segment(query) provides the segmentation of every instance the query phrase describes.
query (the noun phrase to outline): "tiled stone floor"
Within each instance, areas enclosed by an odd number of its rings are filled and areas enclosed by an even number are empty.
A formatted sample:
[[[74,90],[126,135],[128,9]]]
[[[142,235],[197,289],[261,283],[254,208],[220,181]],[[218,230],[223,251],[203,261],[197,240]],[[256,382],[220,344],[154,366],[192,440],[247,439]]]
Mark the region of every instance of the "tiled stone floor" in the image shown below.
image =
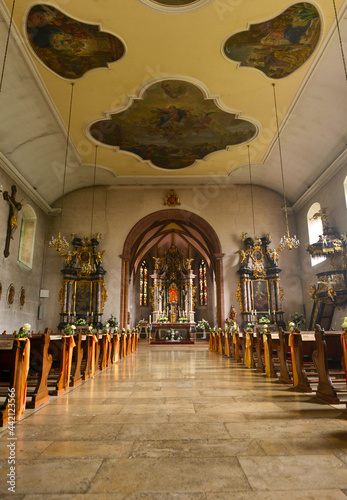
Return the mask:
[[[26,500],[51,499],[63,500],[80,499],[231,500],[286,499],[315,500],[347,500],[347,414],[339,408],[320,403],[311,396],[295,392],[290,388],[207,350],[207,345],[185,346],[150,346],[140,344],[139,351],[65,395],[55,398],[43,408],[30,412],[16,427],[17,477],[15,494],[7,491],[8,458],[8,428],[0,431],[0,498],[22,498]]]

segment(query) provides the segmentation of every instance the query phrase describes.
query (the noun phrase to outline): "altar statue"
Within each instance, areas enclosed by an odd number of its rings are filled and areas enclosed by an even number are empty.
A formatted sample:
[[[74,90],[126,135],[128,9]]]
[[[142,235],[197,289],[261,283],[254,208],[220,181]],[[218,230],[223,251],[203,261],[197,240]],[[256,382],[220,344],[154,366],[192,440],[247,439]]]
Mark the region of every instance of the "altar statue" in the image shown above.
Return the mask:
[[[172,286],[169,291],[169,302],[172,303],[177,303],[177,291],[176,287]]]

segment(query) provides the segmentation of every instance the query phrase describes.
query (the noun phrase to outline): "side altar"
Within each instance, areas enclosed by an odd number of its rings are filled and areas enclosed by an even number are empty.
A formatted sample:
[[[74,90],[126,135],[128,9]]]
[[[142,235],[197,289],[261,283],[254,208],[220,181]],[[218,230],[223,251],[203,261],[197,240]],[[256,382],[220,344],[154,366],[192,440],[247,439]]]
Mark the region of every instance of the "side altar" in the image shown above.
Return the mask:
[[[155,261],[155,267],[154,272],[150,277],[153,279],[152,296],[151,300],[153,309],[152,318],[152,327],[157,333],[162,328],[188,331],[188,333],[195,324],[195,310],[194,312],[196,286],[194,286],[194,279],[196,276],[191,267],[191,263],[193,259],[185,258],[181,249],[180,251],[173,243],[171,245],[162,257],[154,257]]]

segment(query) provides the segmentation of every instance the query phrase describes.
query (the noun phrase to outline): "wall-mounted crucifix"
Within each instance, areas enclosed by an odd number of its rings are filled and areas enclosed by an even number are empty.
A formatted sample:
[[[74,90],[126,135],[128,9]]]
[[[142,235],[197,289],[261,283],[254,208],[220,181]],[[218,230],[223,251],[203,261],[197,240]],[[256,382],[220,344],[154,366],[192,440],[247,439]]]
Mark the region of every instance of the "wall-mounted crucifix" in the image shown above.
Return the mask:
[[[3,198],[8,202],[9,206],[9,215],[8,219],[6,241],[5,246],[4,255],[6,259],[9,255],[10,242],[12,238],[13,240],[13,235],[18,225],[17,215],[23,206],[22,203],[17,201],[16,198],[17,189],[14,184],[11,188],[11,195],[6,191],[3,192]]]

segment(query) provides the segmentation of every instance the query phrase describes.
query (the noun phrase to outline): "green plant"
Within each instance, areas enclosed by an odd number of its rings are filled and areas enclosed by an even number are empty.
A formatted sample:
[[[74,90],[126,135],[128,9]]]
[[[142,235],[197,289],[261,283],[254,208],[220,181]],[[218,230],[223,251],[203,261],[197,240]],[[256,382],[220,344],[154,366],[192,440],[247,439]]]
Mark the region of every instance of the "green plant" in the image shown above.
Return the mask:
[[[107,322],[109,326],[109,327],[114,328],[118,328],[119,323],[118,322],[117,317],[112,313]]]
[[[196,330],[199,331],[203,331],[207,332],[211,330],[211,326],[209,325],[208,321],[202,318],[203,319],[199,321],[196,326]]]

